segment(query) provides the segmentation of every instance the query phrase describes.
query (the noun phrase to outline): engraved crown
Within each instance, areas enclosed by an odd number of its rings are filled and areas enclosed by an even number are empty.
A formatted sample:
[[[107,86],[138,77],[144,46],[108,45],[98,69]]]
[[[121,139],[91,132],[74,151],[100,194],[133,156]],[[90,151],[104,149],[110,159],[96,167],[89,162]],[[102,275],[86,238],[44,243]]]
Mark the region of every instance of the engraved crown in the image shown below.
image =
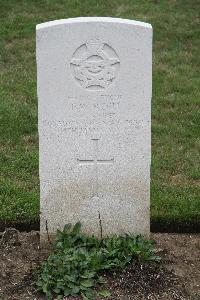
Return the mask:
[[[93,52],[97,52],[103,48],[104,44],[104,43],[101,39],[96,37],[97,38],[93,38],[87,41],[86,44],[88,51]]]

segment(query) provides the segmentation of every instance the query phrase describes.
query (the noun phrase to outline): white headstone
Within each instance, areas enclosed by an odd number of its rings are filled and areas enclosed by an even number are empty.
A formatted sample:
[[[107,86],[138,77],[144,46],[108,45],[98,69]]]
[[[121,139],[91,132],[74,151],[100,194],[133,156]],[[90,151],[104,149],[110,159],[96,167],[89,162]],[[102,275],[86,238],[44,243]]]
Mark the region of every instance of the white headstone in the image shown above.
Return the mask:
[[[61,228],[67,223],[81,221],[84,232],[98,236],[114,234],[132,233],[148,235],[150,230],[150,217],[149,213],[150,195],[151,125],[152,46],[152,29],[150,24],[129,20],[110,18],[91,17],[52,21],[37,25],[37,74],[39,109],[39,144],[41,209],[41,239],[46,241],[47,235],[53,235],[57,228]]]

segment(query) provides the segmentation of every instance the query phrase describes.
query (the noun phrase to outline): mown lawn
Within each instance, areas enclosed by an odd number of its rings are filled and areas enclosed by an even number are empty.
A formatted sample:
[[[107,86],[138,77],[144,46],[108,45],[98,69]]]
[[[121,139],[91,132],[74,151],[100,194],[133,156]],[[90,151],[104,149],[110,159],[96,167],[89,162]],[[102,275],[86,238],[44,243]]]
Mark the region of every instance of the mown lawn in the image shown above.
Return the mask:
[[[16,0],[0,0],[0,166],[1,170],[0,181],[0,221],[32,222],[39,219],[39,193],[38,160],[37,107],[36,86],[35,33],[36,24],[55,19],[83,16],[110,16],[134,19],[152,23],[154,30],[153,69],[152,146],[151,216],[153,220],[159,219],[169,221],[177,219],[187,221],[200,219],[200,189],[199,154],[200,146],[199,131],[200,78],[199,73],[200,61],[199,57],[200,41],[200,24],[199,20],[200,2],[196,0],[85,0]]]

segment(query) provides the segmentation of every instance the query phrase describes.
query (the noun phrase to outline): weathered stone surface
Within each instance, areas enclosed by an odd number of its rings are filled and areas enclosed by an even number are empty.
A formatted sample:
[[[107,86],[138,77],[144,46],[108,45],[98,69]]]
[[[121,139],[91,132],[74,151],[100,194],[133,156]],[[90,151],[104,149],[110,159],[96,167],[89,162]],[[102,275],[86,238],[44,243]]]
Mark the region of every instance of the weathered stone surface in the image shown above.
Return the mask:
[[[101,220],[103,235],[128,233],[143,234],[148,235],[150,219],[149,214],[150,170],[151,148],[151,89],[152,67],[152,29],[150,24],[129,20],[93,17],[95,18],[80,18],[54,21],[37,25],[37,72],[39,111],[39,140],[40,172],[41,212],[41,233],[43,240],[47,239],[47,234],[52,235],[58,227],[63,227],[65,223],[81,221],[85,232],[99,236],[101,232],[100,225]]]

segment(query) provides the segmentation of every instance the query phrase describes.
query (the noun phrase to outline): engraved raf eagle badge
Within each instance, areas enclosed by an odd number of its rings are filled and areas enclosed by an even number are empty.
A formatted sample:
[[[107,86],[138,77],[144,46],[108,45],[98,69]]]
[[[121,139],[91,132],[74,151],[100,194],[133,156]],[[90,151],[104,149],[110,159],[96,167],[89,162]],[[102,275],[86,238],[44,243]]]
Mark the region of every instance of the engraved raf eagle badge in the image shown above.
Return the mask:
[[[74,53],[70,64],[71,66],[72,72],[76,80],[83,88],[91,90],[99,90],[104,89],[113,82],[116,76],[119,66],[120,62],[118,57],[116,53],[113,48],[98,38],[94,38],[81,45]]]

